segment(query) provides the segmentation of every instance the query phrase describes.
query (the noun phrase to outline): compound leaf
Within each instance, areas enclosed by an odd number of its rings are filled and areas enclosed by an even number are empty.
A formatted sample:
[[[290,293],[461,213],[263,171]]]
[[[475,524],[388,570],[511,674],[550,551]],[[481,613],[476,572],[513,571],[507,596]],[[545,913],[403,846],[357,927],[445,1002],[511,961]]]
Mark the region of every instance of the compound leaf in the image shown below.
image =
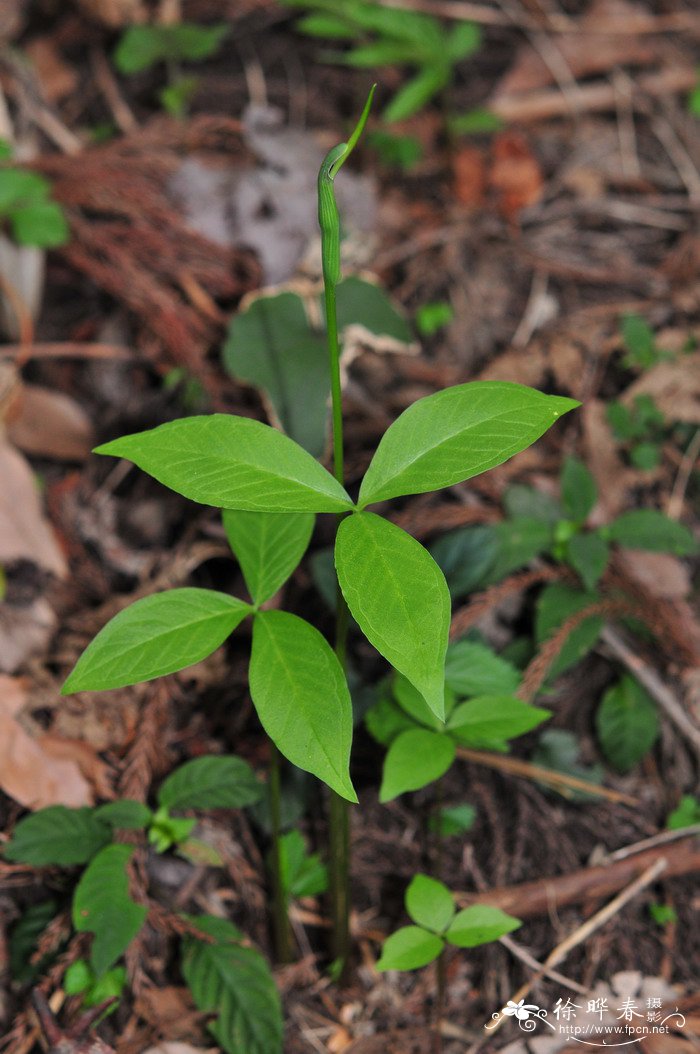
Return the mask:
[[[315,522],[314,513],[259,513],[234,510],[223,510],[223,524],[230,546],[240,565],[249,591],[255,604],[259,605],[276,593],[297,567],[309,543]]]
[[[579,404],[571,399],[546,395],[514,382],[469,382],[452,387],[418,400],[402,413],[384,434],[362,483],[359,502],[360,507],[393,497],[430,491],[449,486],[470,478],[500,464],[532,444],[561,416]]]
[[[632,769],[650,750],[659,735],[659,720],[656,706],[648,694],[635,678],[626,674],[604,694],[596,713],[596,728],[604,755],[617,771],[625,773]]]
[[[405,897],[406,909],[413,922],[434,933],[441,934],[446,930],[455,914],[455,908],[452,895],[449,890],[441,881],[419,873],[412,880],[408,887]]]
[[[457,913],[445,935],[448,942],[458,947],[467,948],[475,947],[496,940],[502,936],[519,928],[522,924],[520,920],[494,907],[487,905],[473,905]]]
[[[12,838],[2,849],[5,859],[37,866],[68,866],[87,863],[111,838],[111,829],[96,817],[95,812],[89,808],[70,808],[60,805],[56,805],[41,809],[19,821],[14,830]]]
[[[250,612],[251,606],[236,598],[216,591],[196,588],[181,588],[167,591],[137,600],[107,623],[84,651],[63,686],[62,693],[107,690],[146,681],[175,672],[200,661],[216,650]]]
[[[440,778],[451,767],[456,751],[455,743],[449,736],[443,733],[419,729],[412,729],[402,733],[391,743],[384,762],[383,775],[379,798],[382,803],[392,800],[404,792],[417,790]]]
[[[147,915],[147,907],[134,902],[129,895],[129,882],[126,868],[134,850],[132,846],[116,844],[105,847],[99,852],[85,870],[75,890],[72,909],[73,925],[78,932],[91,932],[94,936],[91,950],[90,961],[98,977],[107,971],[122,954],[141,928]]]
[[[95,452],[128,459],[166,486],[192,500],[217,507],[262,512],[344,512],[353,505],[341,484],[305,450],[286,435],[258,421],[233,415],[213,414],[180,419],[159,426],[151,430],[119,438],[96,448]]]
[[[207,943],[188,937],[183,944],[182,971],[195,1003],[201,1013],[218,1015],[207,1027],[221,1046],[229,1054],[282,1054],[283,1021],[279,994],[268,965],[258,951],[238,944],[239,935],[234,927],[208,926],[208,922],[223,923],[227,920],[203,917],[190,919],[199,927],[218,939],[216,943]]]
[[[381,956],[376,965],[377,971],[398,970],[411,970],[420,968],[434,961],[443,950],[444,942],[440,937],[418,926],[407,926],[398,930],[384,942]]]
[[[256,613],[249,675],[251,696],[264,729],[285,757],[300,768],[312,773],[335,790],[339,795],[353,802],[358,801],[349,777],[349,758],[352,736],[352,704],[345,677],[338,659],[323,636],[305,620],[282,611],[265,611]]]
[[[231,755],[211,755],[193,759],[178,767],[162,784],[158,793],[158,803],[169,810],[222,808],[235,809],[254,804],[261,799],[263,789],[250,766],[241,758]]]
[[[400,528],[372,513],[358,513],[344,519],[338,531],[335,550],[336,567],[341,587],[351,613],[368,639],[383,656],[419,690],[437,717],[444,718],[444,663],[450,620],[450,598],[444,575],[430,555],[418,542]]]

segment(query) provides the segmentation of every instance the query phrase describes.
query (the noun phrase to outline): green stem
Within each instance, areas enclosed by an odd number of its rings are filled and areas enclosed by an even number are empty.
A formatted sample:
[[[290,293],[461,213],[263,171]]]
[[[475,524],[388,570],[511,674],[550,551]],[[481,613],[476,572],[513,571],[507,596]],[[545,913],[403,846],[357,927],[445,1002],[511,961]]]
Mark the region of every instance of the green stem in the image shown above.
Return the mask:
[[[291,934],[288,913],[288,903],[283,880],[281,861],[281,799],[280,758],[278,748],[270,740],[269,776],[268,785],[272,843],[271,862],[273,897],[273,927],[276,958],[279,963],[288,963],[292,961]]]

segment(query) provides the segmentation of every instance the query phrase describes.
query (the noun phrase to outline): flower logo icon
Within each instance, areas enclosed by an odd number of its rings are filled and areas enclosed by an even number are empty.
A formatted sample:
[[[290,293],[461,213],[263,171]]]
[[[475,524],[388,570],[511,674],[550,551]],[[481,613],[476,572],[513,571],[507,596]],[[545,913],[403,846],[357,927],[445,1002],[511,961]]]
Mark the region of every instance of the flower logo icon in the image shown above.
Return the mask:
[[[511,1016],[516,1018],[520,1021],[528,1020],[532,1013],[538,1014],[539,1007],[531,1004],[526,1004],[522,998],[517,1004],[510,999],[501,1012],[507,1016]]]

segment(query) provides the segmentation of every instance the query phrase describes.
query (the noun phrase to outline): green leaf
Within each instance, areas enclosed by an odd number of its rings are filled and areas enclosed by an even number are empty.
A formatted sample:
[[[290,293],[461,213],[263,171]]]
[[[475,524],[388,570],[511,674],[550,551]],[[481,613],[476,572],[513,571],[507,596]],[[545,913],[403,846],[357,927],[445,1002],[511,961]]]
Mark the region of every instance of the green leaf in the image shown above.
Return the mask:
[[[419,729],[413,729],[402,733],[395,739],[389,748],[384,762],[382,782],[379,795],[380,802],[385,803],[408,791],[415,791],[440,778],[450,767],[454,760],[456,749],[454,741],[447,734]]]
[[[286,512],[344,512],[352,506],[352,502],[340,484],[311,455],[292,440],[275,429],[252,419],[223,414],[185,418],[170,422],[148,431],[116,439],[97,448],[95,452],[126,458],[171,489],[205,505],[249,511]]]
[[[581,610],[599,601],[599,596],[594,593],[587,593],[557,582],[545,586],[540,593],[536,603],[535,630],[536,643],[540,645],[556,632],[569,617]],[[595,615],[585,619],[572,630],[549,671],[548,680],[552,680],[562,672],[582,659],[594,646],[605,622],[601,616]]]
[[[187,840],[196,825],[196,820],[191,818],[179,818],[171,816],[166,806],[161,806],[157,811],[149,828],[148,835],[149,844],[153,845],[157,853],[164,853],[173,846],[178,846]]]
[[[365,714],[365,724],[370,735],[380,744],[387,746],[402,732],[415,728],[414,721],[406,715],[396,703],[386,695],[381,695],[378,701]]]
[[[326,347],[322,333],[312,330],[308,322],[302,299],[293,293],[286,292],[273,296],[260,296],[246,310],[238,313],[232,318],[223,352],[224,365],[231,376],[261,389],[269,400],[275,416],[286,433],[314,456],[321,456],[326,446],[330,379]]]
[[[425,304],[418,308],[416,312],[416,325],[421,335],[429,337],[433,335],[443,328],[450,324],[454,317],[454,311],[450,303],[446,301],[439,301]]]
[[[285,757],[300,768],[312,773],[349,801],[358,801],[349,775],[349,759],[352,736],[352,705],[344,673],[336,656],[322,635],[312,626],[299,617],[280,611],[257,612],[254,622],[252,650],[249,675],[251,696],[264,729]]]
[[[230,546],[240,565],[249,591],[255,604],[261,604],[277,592],[297,567],[307,548],[314,528],[315,518],[314,513],[259,513],[223,510],[223,524]]]
[[[562,729],[547,728],[540,736],[538,744],[530,759],[534,764],[598,785],[602,783],[604,774],[602,765],[598,764],[587,766],[580,762],[580,744],[574,734]],[[542,784],[548,793],[554,793],[572,801],[586,801],[599,800],[598,796],[579,790],[563,787],[552,788]]]
[[[134,902],[129,895],[129,883],[126,868],[134,850],[130,845],[110,845],[100,851],[85,870],[75,890],[72,909],[73,925],[78,932],[91,932],[94,936],[90,957],[90,962],[98,977],[105,973],[122,954],[141,929],[146,918],[148,908]]]
[[[464,21],[456,24],[447,37],[447,52],[452,62],[457,62],[475,53],[480,47],[482,40],[482,34],[480,26],[472,22]]]
[[[513,665],[497,655],[483,644],[467,640],[461,640],[449,645],[447,652],[445,670],[445,682],[458,696],[469,696],[486,695],[491,696],[514,695],[520,683],[520,674]]]
[[[496,559],[500,549],[499,534],[493,526],[481,525],[459,528],[448,532],[430,546],[430,553],[444,572],[452,596],[456,598],[466,595],[481,583]]]
[[[9,964],[9,974],[15,984],[22,985],[32,982],[37,975],[42,972],[47,962],[48,956],[42,956],[40,962],[32,961],[41,935],[60,910],[56,899],[50,898],[29,905],[15,924],[11,927],[8,942]]]
[[[491,528],[496,539],[497,551],[479,585],[483,587],[500,581],[513,572],[529,565],[533,559],[549,550],[553,540],[553,532],[550,525],[539,520],[519,517],[496,524]]]
[[[627,350],[626,365],[644,369],[648,369],[658,361],[659,353],[657,349],[654,332],[644,318],[634,313],[623,315],[621,327],[623,342]]]
[[[695,825],[700,824],[700,800],[692,795],[685,795],[681,799],[677,807],[668,816],[666,822],[666,828],[672,830],[676,830]]]
[[[589,591],[593,591],[605,570],[607,566],[609,557],[609,546],[603,537],[597,532],[588,532],[574,535],[567,543],[567,561],[580,576],[584,586]]]
[[[48,248],[56,247],[64,244],[69,240],[70,230],[62,207],[57,202],[45,201],[20,206],[13,209],[10,219],[13,238],[18,244]]]
[[[502,118],[485,108],[476,108],[463,114],[457,114],[449,120],[449,126],[453,135],[468,135],[489,134],[503,129],[505,124]]]
[[[94,983],[95,975],[93,970],[89,963],[84,959],[80,959],[70,964],[65,973],[63,979],[63,989],[67,995],[75,995],[83,993]]]
[[[377,971],[418,969],[434,961],[442,952],[444,945],[443,939],[418,926],[407,926],[398,930],[384,942],[381,956],[375,967]]]
[[[650,471],[657,467],[661,463],[662,453],[662,449],[659,443],[651,442],[643,442],[635,445],[630,451],[630,460],[633,466],[644,471]]]
[[[226,920],[195,917],[190,921],[218,938],[218,943],[210,944],[188,937],[183,941],[182,972],[197,1007],[203,1014],[217,1014],[216,1019],[207,1026],[217,1041],[228,1054],[282,1054],[283,1024],[280,997],[268,965],[256,949],[241,946],[237,941],[239,935],[233,926],[217,926],[212,933],[206,922],[226,923]]]
[[[165,39],[162,31],[163,27],[155,26],[131,26],[122,35],[113,54],[113,60],[119,72],[128,75],[144,71],[167,56]]]
[[[141,829],[147,827],[153,816],[152,811],[143,803],[136,801],[124,799],[110,802],[94,809],[94,816],[114,829]]]
[[[596,729],[605,757],[616,770],[622,773],[630,771],[650,750],[659,735],[659,721],[656,706],[648,694],[636,679],[626,674],[611,688],[604,695],[596,713]]]
[[[83,999],[83,1006],[87,1008],[97,1006],[109,999],[120,997],[126,985],[127,977],[126,969],[122,966],[109,969],[102,977],[95,980],[90,989]],[[115,1004],[105,1012],[109,1014],[116,1010]]]
[[[111,689],[146,681],[175,672],[200,661],[216,650],[251,611],[250,606],[237,598],[216,591],[196,588],[180,588],[163,592],[137,600],[109,621],[87,647],[64,684],[62,694],[83,691],[97,691]]]
[[[406,909],[410,917],[417,925],[437,934],[442,934],[448,927],[455,914],[455,908],[452,895],[449,890],[442,882],[422,874],[417,874],[411,881],[405,895]]]
[[[375,514],[358,513],[344,519],[339,528],[336,540],[335,559],[339,581],[350,611],[368,639],[381,654],[421,692],[432,711],[441,719],[444,715],[444,662],[450,622],[450,596],[443,574],[428,552],[414,539],[400,528]]]
[[[385,292],[377,285],[351,275],[338,283],[336,290],[337,308],[337,323],[341,335],[349,325],[360,326],[376,337],[387,337],[400,344],[409,345],[413,342],[413,334],[404,316],[398,312]],[[322,297],[320,307],[325,312],[325,307]]]
[[[299,831],[293,830],[283,835],[280,840],[280,858],[283,886],[288,897],[304,897],[320,895],[328,889],[328,871],[318,854],[307,854],[303,837]]]
[[[562,510],[558,501],[547,493],[536,488],[520,484],[514,484],[507,488],[503,496],[503,504],[508,516],[512,519],[522,518],[540,521],[553,527],[562,517]]]
[[[167,113],[179,119],[184,118],[187,114],[190,105],[196,95],[200,85],[200,78],[192,76],[180,77],[160,90],[158,94],[159,101]]]
[[[10,840],[3,848],[4,859],[40,867],[53,865],[68,866],[87,863],[111,838],[111,828],[98,820],[91,808],[73,808],[57,805],[41,809],[18,822]]]
[[[485,696],[462,703],[455,708],[448,723],[448,730],[460,743],[472,747],[488,748],[491,743],[505,741],[526,733],[539,725],[552,715],[550,711],[532,706],[514,697],[508,696]]]
[[[593,477],[583,462],[573,457],[567,457],[564,463],[561,479],[561,496],[563,508],[568,517],[576,523],[583,523],[591,512],[597,499],[597,487]]]
[[[464,909],[455,916],[445,936],[450,944],[463,948],[470,948],[494,941],[518,928],[523,924],[520,920],[492,906],[478,904]]]
[[[177,24],[162,27],[168,36],[169,53],[166,57],[177,58],[187,61],[201,61],[215,54],[230,31],[230,26],[225,23],[206,26],[182,22]]]
[[[443,730],[444,722],[436,716],[428,706],[420,692],[402,674],[394,674],[392,688],[395,700],[404,712],[415,722],[433,730]],[[444,706],[447,713],[447,699]]]
[[[0,173],[0,213],[5,214],[22,205],[34,204],[45,200],[49,195],[51,188],[50,183],[40,174],[22,169],[12,168],[1,168]]]
[[[691,531],[683,525],[667,517],[657,510],[651,509],[637,509],[623,514],[605,528],[605,534],[609,541],[627,547],[659,552],[669,552],[679,557],[697,553],[698,546]]]
[[[193,759],[183,764],[168,776],[159,789],[157,797],[159,805],[171,810],[224,808],[236,809],[255,804],[262,796],[263,788],[248,763],[235,755],[210,755]]]
[[[325,37],[331,39],[355,39],[357,30],[349,21],[345,21],[340,17],[323,14],[312,14],[298,20],[294,25],[297,30],[308,35],[318,37]]]
[[[415,48],[412,44],[393,40],[381,40],[376,42],[356,47],[351,51],[338,56],[338,61],[346,65],[357,68],[367,68],[371,69],[381,65],[394,65],[410,63],[415,56]]]
[[[464,834],[472,828],[476,819],[476,809],[470,803],[462,803],[440,809],[438,813],[431,816],[429,823],[429,830],[444,837]]]
[[[367,142],[376,150],[382,164],[391,167],[396,167],[406,172],[410,170],[424,155],[423,147],[419,140],[413,136],[407,135],[397,135],[379,130],[375,130],[367,135]]]
[[[428,103],[450,80],[450,69],[449,62],[438,62],[426,65],[400,89],[383,112],[383,117],[386,122],[391,123],[406,119],[415,113]]]
[[[570,399],[546,395],[513,382],[469,382],[448,388],[418,400],[400,415],[383,436],[362,483],[359,503],[360,507],[389,498],[435,490],[466,480],[500,464],[532,444],[561,416],[580,404]]]

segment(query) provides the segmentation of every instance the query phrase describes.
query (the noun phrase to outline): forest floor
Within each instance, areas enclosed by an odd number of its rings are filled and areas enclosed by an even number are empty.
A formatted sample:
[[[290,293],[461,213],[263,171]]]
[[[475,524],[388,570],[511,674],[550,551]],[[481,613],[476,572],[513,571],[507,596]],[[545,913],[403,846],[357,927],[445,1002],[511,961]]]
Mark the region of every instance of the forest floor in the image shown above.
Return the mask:
[[[121,29],[144,3],[45,1],[0,13],[0,82],[6,103],[5,129],[52,184],[71,226],[70,242],[46,254],[44,287],[0,253],[5,342],[0,349],[0,562],[6,581],[0,612],[0,836],[5,841],[28,807],[89,804],[124,797],[145,801],[176,764],[207,753],[236,753],[264,774],[268,750],[247,693],[245,631],[200,665],[157,683],[61,698],[60,683],[106,619],[136,598],[172,585],[241,588],[216,511],[192,505],[125,464],[89,455],[97,443],[194,412],[226,411],[269,420],[267,400],[226,373],[220,357],[228,323],[243,299],[265,285],[304,293],[319,288],[314,223],[290,221],[284,197],[314,218],[315,185],[291,177],[346,133],[376,78],[380,97],[369,129],[405,74],[394,67],[357,71],[322,62],[323,44],[294,30],[297,13],[268,0],[185,0],[173,6],[184,21],[230,21],[232,33],[218,54],[197,66],[198,90],[182,120],[163,114],[158,99],[162,69],[123,77],[110,60]],[[487,106],[502,122],[491,131],[449,135],[435,103],[390,129],[419,143],[421,155],[407,168],[388,162],[374,138],[359,147],[346,193],[350,228],[344,271],[369,275],[411,321],[425,304],[449,305],[444,324],[404,348],[360,333],[346,359],[347,462],[350,486],[358,481],[386,425],[414,400],[451,384],[488,379],[514,381],[580,400],[583,406],[527,452],[449,492],[405,499],[390,514],[425,545],[466,527],[508,523],[504,494],[516,483],[556,498],[565,456],[580,457],[598,485],[592,527],[639,507],[659,509],[700,536],[700,135],[689,105],[700,63],[700,17],[692,0],[563,0],[540,2],[464,4],[484,32],[480,50],[457,66],[448,104],[457,115]],[[329,980],[326,900],[308,897],[291,908],[297,961],[274,971],[284,1002],[288,1054],[416,1054],[436,1050],[435,969],[381,975],[374,970],[383,939],[405,921],[402,896],[413,874],[436,869],[464,905],[479,894],[524,920],[513,937],[448,956],[440,1041],[445,1054],[478,1050],[546,1054],[573,1048],[562,1033],[521,1031],[513,1017],[492,1034],[482,1029],[510,999],[549,1009],[601,997],[617,1007],[625,998],[682,1008],[686,1024],[669,1035],[646,1034],[632,1049],[651,1054],[687,1054],[700,1048],[699,828],[671,842],[663,831],[682,798],[698,794],[700,761],[700,623],[696,606],[698,559],[628,548],[615,556],[598,589],[605,601],[622,591],[635,611],[634,626],[609,617],[580,660],[547,684],[532,649],[537,600],[545,582],[572,583],[572,570],[525,543],[501,582],[458,596],[452,626],[472,632],[522,667],[530,698],[554,712],[546,727],[568,734],[559,741],[531,731],[506,754],[462,756],[440,783],[441,802],[473,805],[472,829],[437,845],[427,826],[435,798],[429,789],[378,804],[383,749],[358,725],[351,766],[361,805],[352,814],[353,974],[342,988]],[[139,847],[141,894],[162,909],[125,956],[130,988],[100,1032],[121,1054],[157,1049],[177,1054],[213,1046],[173,958],[172,911],[226,914],[272,960],[265,832],[247,811],[199,814],[198,836],[219,853],[219,868]],[[63,971],[84,952],[84,939],[69,934],[66,873],[0,861],[0,1029],[11,1054],[40,1050],[35,1021],[3,951],[24,911],[50,894],[60,907],[40,946],[49,961],[33,978],[64,1016],[77,1006],[60,991]],[[608,762],[595,731],[599,701],[624,672],[639,675],[660,718],[653,744],[624,774]],[[252,217],[234,194],[242,174],[278,164],[289,177]],[[290,790],[307,843],[323,855],[326,833],[322,795],[304,785]],[[304,564],[286,588],[285,604],[331,632],[331,619]],[[633,413],[638,396],[649,396],[659,414],[633,441],[615,433],[607,408],[618,403]],[[547,785],[520,761],[595,780],[589,793]],[[377,683],[386,669],[369,647],[353,639],[352,659],[365,685]],[[250,105],[280,107],[282,124],[254,126]],[[420,10],[452,16],[460,6],[422,0]],[[627,890],[629,896],[589,926],[595,914]],[[629,316],[644,321],[635,336],[622,328]],[[329,544],[321,525],[311,550]]]

